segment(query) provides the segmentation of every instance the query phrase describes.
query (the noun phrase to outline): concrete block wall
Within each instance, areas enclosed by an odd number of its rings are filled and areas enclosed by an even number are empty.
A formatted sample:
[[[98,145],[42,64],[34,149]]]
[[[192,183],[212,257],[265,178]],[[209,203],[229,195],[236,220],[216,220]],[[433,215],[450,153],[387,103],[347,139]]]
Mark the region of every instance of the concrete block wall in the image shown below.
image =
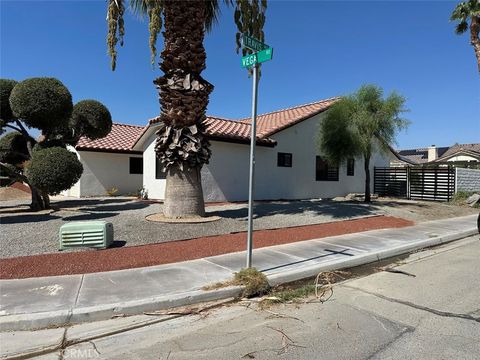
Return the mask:
[[[456,192],[459,191],[476,192],[480,192],[480,169],[456,168]]]

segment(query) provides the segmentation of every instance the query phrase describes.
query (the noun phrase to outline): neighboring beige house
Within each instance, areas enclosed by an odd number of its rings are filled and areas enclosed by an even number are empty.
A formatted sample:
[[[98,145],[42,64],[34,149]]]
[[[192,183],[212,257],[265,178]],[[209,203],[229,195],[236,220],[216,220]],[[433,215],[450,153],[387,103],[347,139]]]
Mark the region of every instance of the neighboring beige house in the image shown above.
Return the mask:
[[[135,194],[142,188],[143,178],[143,167],[142,152],[138,151],[132,150],[132,146],[145,127],[114,123],[111,131],[106,137],[96,140],[90,140],[86,138],[81,138],[77,145],[69,150],[76,153],[84,168],[83,173],[79,181],[70,189],[63,192],[63,195],[76,197],[105,196],[113,188],[117,189],[117,195]]]
[[[390,165],[395,167],[413,165],[431,165],[445,163],[459,163],[463,164],[468,163],[480,163],[480,143],[474,143],[472,144],[456,144],[450,147],[437,147],[433,145],[427,148],[423,148],[403,150],[398,150],[399,157],[391,160]]]

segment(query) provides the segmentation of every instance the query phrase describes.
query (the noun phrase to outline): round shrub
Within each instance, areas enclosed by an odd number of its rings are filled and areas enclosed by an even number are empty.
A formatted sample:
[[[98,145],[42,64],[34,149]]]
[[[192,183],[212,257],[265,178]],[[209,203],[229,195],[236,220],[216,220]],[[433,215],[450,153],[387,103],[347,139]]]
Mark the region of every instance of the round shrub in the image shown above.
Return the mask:
[[[84,100],[77,103],[73,108],[71,120],[71,124],[74,129],[82,135],[87,137],[93,140],[105,137],[111,131],[112,123],[111,115],[108,109],[101,103],[95,100]]]
[[[73,106],[72,97],[68,89],[58,80],[54,78],[30,78],[19,83],[14,87],[10,96],[10,105],[14,116],[24,121],[29,127],[33,127],[42,130],[49,130],[68,122]]]
[[[61,147],[52,147],[43,149],[33,152],[32,157],[26,168],[25,173],[30,183],[37,188],[50,194],[55,195],[73,186],[80,178],[83,171],[83,166],[75,154]]]
[[[17,167],[25,161],[29,159],[29,154],[27,146],[27,140],[20,132],[14,131],[4,135],[0,139],[0,162],[7,163],[13,165]]]
[[[9,101],[10,94],[17,83],[17,81],[8,79],[0,79],[0,117],[5,123],[13,119],[13,116]]]

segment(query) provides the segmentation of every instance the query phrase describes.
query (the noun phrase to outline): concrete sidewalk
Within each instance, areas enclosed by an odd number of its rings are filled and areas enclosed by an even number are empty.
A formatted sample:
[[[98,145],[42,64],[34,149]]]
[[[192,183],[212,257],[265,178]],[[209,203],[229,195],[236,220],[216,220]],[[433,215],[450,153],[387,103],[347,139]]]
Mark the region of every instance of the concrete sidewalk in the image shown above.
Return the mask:
[[[245,266],[245,251],[196,260],[144,268],[90,274],[0,281],[0,331],[33,329],[59,325],[108,319],[117,314],[136,314],[148,311],[231,297],[239,294],[241,290],[238,286],[210,291],[202,291],[202,286],[231,279],[233,273]],[[376,230],[263,248],[254,251],[253,266],[266,273],[272,285],[316,275],[320,271],[352,267],[390,257],[418,249],[460,239],[477,233],[476,220],[477,215],[432,221],[406,228]]]

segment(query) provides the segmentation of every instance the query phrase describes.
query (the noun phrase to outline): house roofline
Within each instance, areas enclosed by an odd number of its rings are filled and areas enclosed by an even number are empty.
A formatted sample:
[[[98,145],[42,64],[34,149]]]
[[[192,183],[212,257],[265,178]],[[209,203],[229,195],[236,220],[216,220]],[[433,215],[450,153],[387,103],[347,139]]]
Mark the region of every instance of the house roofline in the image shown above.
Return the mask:
[[[124,154],[139,155],[143,155],[143,151],[128,150],[120,149],[103,149],[95,148],[79,147],[75,147],[76,152],[92,152],[107,153]]]

